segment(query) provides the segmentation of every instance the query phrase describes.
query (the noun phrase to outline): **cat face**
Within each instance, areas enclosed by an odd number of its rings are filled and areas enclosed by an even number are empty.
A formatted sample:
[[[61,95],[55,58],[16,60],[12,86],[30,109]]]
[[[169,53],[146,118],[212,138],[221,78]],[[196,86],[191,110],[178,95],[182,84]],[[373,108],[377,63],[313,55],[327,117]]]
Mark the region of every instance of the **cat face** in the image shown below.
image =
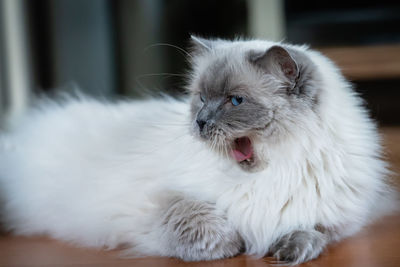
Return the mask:
[[[302,65],[297,64],[293,56],[296,52],[290,52],[281,46],[273,46],[266,44],[264,48],[256,47],[250,42],[232,42],[219,40],[213,41],[201,39],[194,37],[193,66],[193,71],[189,88],[192,96],[191,108],[192,124],[192,132],[200,139],[209,144],[211,148],[224,156],[237,162],[246,171],[258,171],[267,165],[266,159],[262,156],[262,152],[269,141],[276,140],[275,136],[281,134],[286,123],[293,120],[306,110],[311,110],[315,96],[312,84],[305,82],[303,76],[311,77],[313,68],[303,66],[304,61],[312,67],[312,63],[304,59],[300,55],[296,55]]]

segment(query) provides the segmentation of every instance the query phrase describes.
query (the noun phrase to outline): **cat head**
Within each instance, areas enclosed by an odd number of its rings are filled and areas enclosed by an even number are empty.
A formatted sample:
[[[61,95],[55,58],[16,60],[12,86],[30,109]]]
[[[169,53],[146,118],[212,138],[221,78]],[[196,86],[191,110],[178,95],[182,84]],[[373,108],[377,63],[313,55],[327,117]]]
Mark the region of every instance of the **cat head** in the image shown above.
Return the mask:
[[[240,41],[212,40],[192,37],[192,71],[188,87],[192,97],[191,103],[192,131],[196,137],[209,144],[212,149],[235,161],[243,169],[249,171],[255,171],[265,168],[268,162],[264,152],[273,142],[280,142],[284,135],[295,134],[293,125],[301,126],[301,122],[307,114],[313,113],[317,104],[318,82],[317,69],[311,60],[306,56],[305,49],[263,41]]]

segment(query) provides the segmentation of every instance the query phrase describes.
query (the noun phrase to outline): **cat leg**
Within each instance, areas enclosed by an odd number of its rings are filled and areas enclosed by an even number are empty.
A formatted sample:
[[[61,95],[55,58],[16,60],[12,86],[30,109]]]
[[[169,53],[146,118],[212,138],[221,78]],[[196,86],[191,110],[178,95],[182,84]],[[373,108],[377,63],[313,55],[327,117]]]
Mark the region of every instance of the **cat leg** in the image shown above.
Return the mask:
[[[166,256],[172,256],[188,261],[212,260],[230,257],[239,254],[243,246],[242,240],[238,233],[227,220],[225,216],[215,208],[213,204],[182,198],[175,198],[166,209],[162,215],[161,226],[161,239],[166,249]]]
[[[324,249],[328,243],[330,239],[328,235],[316,230],[313,229],[309,230],[300,230],[294,231],[284,235],[277,240],[271,247],[268,253],[273,256],[279,260],[289,264],[294,265],[314,259],[318,257]]]

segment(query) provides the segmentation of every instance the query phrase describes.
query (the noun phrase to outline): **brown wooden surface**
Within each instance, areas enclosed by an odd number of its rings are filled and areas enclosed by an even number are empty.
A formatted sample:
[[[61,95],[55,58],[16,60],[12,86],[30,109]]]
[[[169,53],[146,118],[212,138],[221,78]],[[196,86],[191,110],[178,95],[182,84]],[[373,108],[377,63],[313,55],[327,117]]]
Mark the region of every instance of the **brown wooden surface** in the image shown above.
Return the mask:
[[[0,266],[158,266],[162,267],[177,266],[241,267],[248,266],[268,266],[267,259],[255,259],[245,256],[241,256],[230,259],[209,262],[185,263],[175,259],[160,258],[122,259],[117,258],[118,252],[113,250],[109,252],[78,248],[56,241],[40,237],[29,238],[23,237],[6,236],[0,237]],[[383,218],[356,235],[337,244],[332,245],[316,260],[304,264],[301,266],[337,266],[344,267],[349,266],[366,267],[375,266],[400,267],[400,215],[394,215]],[[386,150],[394,170],[400,170],[400,128],[384,128]],[[400,180],[396,176],[395,180]]]
[[[379,79],[388,78],[400,78],[400,45],[380,45],[378,46],[340,47],[318,49],[324,54],[330,58],[336,63],[337,63],[346,77],[353,80]]]

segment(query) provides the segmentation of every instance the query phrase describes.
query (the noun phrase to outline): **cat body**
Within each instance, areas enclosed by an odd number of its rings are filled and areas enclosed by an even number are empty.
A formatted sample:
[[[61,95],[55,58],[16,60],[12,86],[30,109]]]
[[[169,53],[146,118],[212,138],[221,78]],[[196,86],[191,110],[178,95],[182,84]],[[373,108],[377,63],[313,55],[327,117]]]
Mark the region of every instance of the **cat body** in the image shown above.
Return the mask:
[[[375,217],[392,209],[392,194],[387,182],[386,163],[381,160],[381,146],[375,125],[369,118],[359,99],[334,65],[327,58],[307,48],[263,41],[241,41],[207,40],[195,38],[191,61],[193,65],[188,88],[192,96],[179,100],[169,98],[113,103],[102,102],[85,97],[72,98],[61,101],[44,101],[15,127],[1,137],[0,166],[0,190],[4,204],[2,220],[7,229],[23,235],[45,234],[83,246],[114,248],[124,244],[129,255],[155,255],[179,257],[185,260],[206,260],[233,256],[244,250],[247,254],[263,256],[269,252],[281,260],[298,263],[317,257],[328,243],[339,240],[356,232]]]

